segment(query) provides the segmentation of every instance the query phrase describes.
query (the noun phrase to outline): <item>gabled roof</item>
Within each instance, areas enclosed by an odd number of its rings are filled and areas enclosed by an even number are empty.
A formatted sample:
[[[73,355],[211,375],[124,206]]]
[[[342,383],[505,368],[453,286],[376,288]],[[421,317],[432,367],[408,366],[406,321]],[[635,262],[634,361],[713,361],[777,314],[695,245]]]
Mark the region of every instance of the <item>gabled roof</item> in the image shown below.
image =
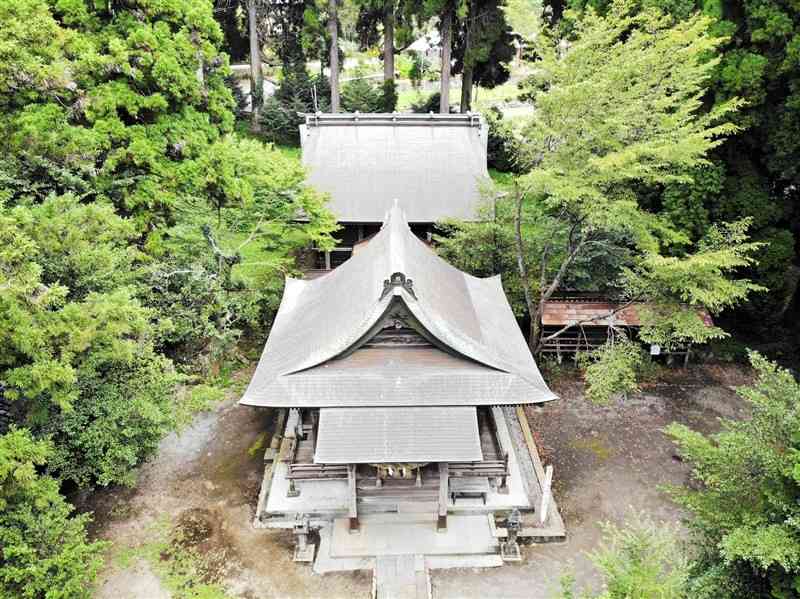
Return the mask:
[[[306,124],[301,127],[302,160],[309,170],[308,184],[330,194],[329,208],[340,222],[380,223],[395,198],[402,198],[408,221],[415,223],[432,223],[449,217],[476,221],[481,200],[481,185],[488,180],[487,159],[488,126],[478,114],[441,115],[407,114],[317,114],[306,116]]]
[[[256,406],[289,407],[335,407],[524,404],[552,400],[556,396],[547,388],[530,353],[502,289],[500,277],[480,279],[459,271],[439,257],[412,233],[402,211],[395,205],[390,211],[383,226],[366,247],[330,274],[311,280],[287,279],[284,295],[261,360],[240,403]],[[392,308],[401,303],[432,345],[428,348],[358,348]]]

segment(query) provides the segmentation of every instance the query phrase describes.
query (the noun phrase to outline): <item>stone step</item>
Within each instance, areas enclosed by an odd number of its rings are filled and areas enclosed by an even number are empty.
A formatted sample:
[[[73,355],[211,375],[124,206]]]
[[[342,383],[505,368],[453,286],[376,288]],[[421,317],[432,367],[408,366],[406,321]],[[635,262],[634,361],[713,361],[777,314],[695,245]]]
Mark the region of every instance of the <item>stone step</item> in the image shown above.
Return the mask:
[[[429,572],[425,564],[424,555],[403,555],[389,556],[378,556],[375,561],[374,582],[375,599],[430,599],[430,583]]]

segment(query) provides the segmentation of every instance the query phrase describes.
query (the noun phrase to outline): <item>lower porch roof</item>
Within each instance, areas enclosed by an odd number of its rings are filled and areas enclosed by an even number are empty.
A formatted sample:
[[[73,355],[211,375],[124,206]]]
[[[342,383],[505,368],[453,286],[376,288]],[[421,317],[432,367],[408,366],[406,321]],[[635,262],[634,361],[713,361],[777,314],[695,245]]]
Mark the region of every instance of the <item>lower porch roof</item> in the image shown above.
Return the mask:
[[[314,462],[327,464],[380,463],[471,462],[482,461],[483,457],[479,434],[476,408],[471,406],[436,407],[407,407],[321,408],[320,413]]]

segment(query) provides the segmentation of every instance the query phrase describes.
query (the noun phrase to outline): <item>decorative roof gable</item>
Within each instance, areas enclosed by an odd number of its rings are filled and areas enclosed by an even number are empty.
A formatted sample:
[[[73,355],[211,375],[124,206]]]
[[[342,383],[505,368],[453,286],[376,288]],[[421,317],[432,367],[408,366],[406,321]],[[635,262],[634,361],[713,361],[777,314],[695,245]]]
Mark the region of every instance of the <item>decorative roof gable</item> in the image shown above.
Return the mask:
[[[249,405],[283,407],[395,405],[485,405],[505,403],[536,403],[556,398],[547,388],[530,353],[502,289],[499,277],[481,279],[465,274],[444,261],[412,233],[402,211],[395,205],[387,216],[382,228],[362,251],[329,274],[314,280],[287,279],[283,299],[259,365],[241,403]],[[433,346],[414,356],[389,352],[408,352],[408,348],[382,348],[381,360],[356,354],[375,349],[360,349],[383,328],[387,318],[400,308],[409,325]],[[454,380],[454,370],[461,374]]]

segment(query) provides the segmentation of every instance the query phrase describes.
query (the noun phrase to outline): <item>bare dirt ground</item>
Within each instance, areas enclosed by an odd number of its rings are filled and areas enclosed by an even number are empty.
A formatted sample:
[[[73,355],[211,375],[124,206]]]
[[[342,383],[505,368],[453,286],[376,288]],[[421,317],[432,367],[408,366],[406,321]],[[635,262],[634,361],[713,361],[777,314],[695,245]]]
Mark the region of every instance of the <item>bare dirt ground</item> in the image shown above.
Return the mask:
[[[652,385],[640,394],[607,407],[593,406],[583,398],[581,385],[566,377],[552,384],[562,399],[529,412],[530,425],[538,438],[544,462],[555,465],[554,492],[569,534],[566,543],[523,547],[524,562],[490,570],[450,570],[433,572],[433,590],[435,598],[549,598],[558,593],[560,578],[567,572],[574,574],[579,587],[599,584],[586,554],[600,543],[602,521],[623,522],[636,510],[658,521],[679,522],[681,514],[658,487],[665,484],[682,484],[689,470],[675,455],[674,447],[661,430],[674,420],[704,431],[716,430],[719,417],[739,417],[745,408],[733,392],[733,386],[746,383],[748,377],[734,368],[698,367],[670,371],[669,382]],[[280,597],[342,598],[370,596],[371,572],[317,576],[309,566],[291,562],[292,537],[289,532],[254,530],[251,524],[263,468],[262,451],[250,451],[270,424],[269,413],[238,406],[234,396],[211,412],[199,415],[191,427],[164,440],[158,456],[142,468],[136,489],[112,489],[96,493],[84,507],[95,511],[94,535],[112,541],[115,547],[98,584],[96,596],[101,599],[165,599],[172,596],[146,559],[123,563],[113,557],[114,551],[146,543],[159,522],[184,531],[184,542],[208,558],[215,576],[232,595],[248,599]]]
[[[230,398],[211,412],[200,414],[189,428],[164,440],[157,457],[142,467],[135,489],[112,489],[95,493],[86,507],[95,511],[95,534],[114,543],[116,550],[147,543],[161,522],[182,531],[186,544],[207,557],[213,568],[212,577],[220,581],[231,595],[249,599],[283,597],[366,597],[371,589],[371,571],[322,576],[313,575],[309,567],[292,563],[292,532],[255,530],[251,525],[264,468],[263,451],[249,451],[272,424],[270,413],[237,405],[237,396]],[[145,560],[139,559],[128,565],[120,565],[112,550],[94,596],[100,599],[167,599],[170,594]]]

